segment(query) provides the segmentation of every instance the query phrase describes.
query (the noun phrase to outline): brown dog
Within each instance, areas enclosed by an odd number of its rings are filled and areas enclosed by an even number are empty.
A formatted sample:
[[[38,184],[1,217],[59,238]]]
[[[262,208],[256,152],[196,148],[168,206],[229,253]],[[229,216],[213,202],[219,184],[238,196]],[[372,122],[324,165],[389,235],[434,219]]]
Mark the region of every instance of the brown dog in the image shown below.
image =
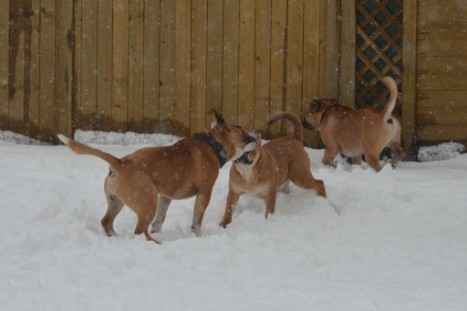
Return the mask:
[[[158,242],[148,234],[148,225],[156,218],[152,224],[153,232],[160,232],[169,205],[172,199],[185,199],[196,195],[192,228],[195,234],[199,236],[203,216],[210,200],[213,187],[219,173],[219,169],[226,161],[235,160],[247,151],[254,149],[255,138],[237,126],[227,125],[221,115],[216,112],[216,121],[211,128],[202,133],[195,134],[190,138],[185,138],[170,146],[160,147],[149,147],[138,150],[120,159],[97,149],[81,144],[62,135],[58,135],[59,139],[77,154],[86,154],[96,156],[104,160],[110,164],[110,171],[105,181],[105,192],[108,204],[108,209],[101,222],[105,232],[109,236],[115,235],[113,224],[115,218],[125,204],[137,214],[138,219],[134,234],[144,234],[148,240]]]
[[[276,196],[278,190],[288,193],[288,185],[291,181],[296,185],[302,188],[316,191],[321,196],[326,197],[325,187],[322,180],[316,180],[313,176],[310,169],[310,160],[303,146],[303,130],[300,120],[293,114],[284,112],[277,115],[270,120],[269,125],[270,125],[282,119],[286,119],[292,122],[294,126],[294,133],[293,137],[282,137],[274,139],[262,147],[261,140],[261,136],[257,133],[256,144],[256,148],[252,151],[245,152],[243,156],[234,161],[230,171],[229,188],[224,216],[220,224],[224,229],[232,220],[232,215],[239,199],[242,194],[249,193],[254,195],[264,200],[266,206],[265,217],[275,212]]]
[[[390,147],[394,153],[391,163],[394,168],[404,155],[401,146],[401,126],[400,122],[396,117],[392,116],[392,112],[395,106],[397,95],[397,87],[395,81],[389,77],[383,77],[382,81],[390,91],[390,98],[384,109],[379,111],[374,108],[353,109],[339,105],[333,99],[324,99],[314,100],[311,104],[309,110],[303,121],[304,127],[308,129],[315,129],[320,131],[322,141],[325,145],[325,152],[322,162],[326,165],[330,165],[337,154],[341,152],[344,156],[353,158],[353,163],[360,163],[362,153],[370,166],[377,171],[381,171],[381,166],[379,162],[379,156],[385,147]]]

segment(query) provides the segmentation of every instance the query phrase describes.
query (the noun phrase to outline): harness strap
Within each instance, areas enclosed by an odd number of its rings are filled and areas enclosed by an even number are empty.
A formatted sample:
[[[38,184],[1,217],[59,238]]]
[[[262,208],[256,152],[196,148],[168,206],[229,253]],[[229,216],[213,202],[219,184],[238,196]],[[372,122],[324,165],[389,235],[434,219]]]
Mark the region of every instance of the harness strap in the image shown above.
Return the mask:
[[[227,157],[226,152],[222,145],[213,138],[212,136],[202,132],[200,133],[196,133],[192,135],[191,139],[199,141],[201,141],[208,144],[215,152],[218,157],[220,163],[219,165],[220,169],[227,161]]]
[[[320,121],[320,125],[322,124],[329,111],[333,108],[337,106],[338,106],[338,104],[334,104],[330,106],[323,112],[325,113],[323,113]]]

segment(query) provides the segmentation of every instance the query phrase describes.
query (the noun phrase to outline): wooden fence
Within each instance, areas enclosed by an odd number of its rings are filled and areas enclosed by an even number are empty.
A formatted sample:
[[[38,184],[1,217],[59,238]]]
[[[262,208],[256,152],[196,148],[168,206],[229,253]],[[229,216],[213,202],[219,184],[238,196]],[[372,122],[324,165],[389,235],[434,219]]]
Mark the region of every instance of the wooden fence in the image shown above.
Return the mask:
[[[417,48],[417,63],[416,134],[418,142],[436,142],[450,140],[463,141],[467,143],[467,2],[452,0],[419,0]]]
[[[415,143],[431,143],[450,140],[467,141],[465,93],[465,49],[467,22],[466,6],[457,0],[425,0],[413,1],[391,0],[69,0],[0,0],[0,130],[10,130],[53,143],[56,132],[71,135],[75,129],[114,131],[158,132],[185,135],[202,130],[213,120],[210,110],[214,108],[222,112],[229,122],[238,124],[251,131],[261,131],[271,137],[287,129],[276,126],[269,132],[266,126],[268,119],[278,111],[284,110],[302,114],[304,104],[316,97],[335,97],[350,107],[382,100],[377,93],[379,76],[393,72],[401,86],[400,107],[403,126],[402,133],[406,151]],[[306,143],[314,147],[318,142],[317,133],[306,131]],[[364,79],[368,81],[366,93],[359,94],[356,90]],[[374,77],[360,67],[363,63],[375,73]],[[397,43],[386,47],[385,41]]]
[[[326,39],[336,31],[336,5],[325,0],[101,0],[76,0],[72,1],[50,0],[0,0],[0,129],[13,131],[46,141],[53,141],[55,134],[60,132],[70,135],[75,129],[112,131],[167,132],[184,135],[204,129],[213,119],[209,111],[213,108],[221,111],[229,122],[236,123],[248,130],[266,131],[267,120],[277,111],[286,110],[301,114],[305,103],[318,96],[337,96],[337,64],[336,53],[332,52],[334,41]]]

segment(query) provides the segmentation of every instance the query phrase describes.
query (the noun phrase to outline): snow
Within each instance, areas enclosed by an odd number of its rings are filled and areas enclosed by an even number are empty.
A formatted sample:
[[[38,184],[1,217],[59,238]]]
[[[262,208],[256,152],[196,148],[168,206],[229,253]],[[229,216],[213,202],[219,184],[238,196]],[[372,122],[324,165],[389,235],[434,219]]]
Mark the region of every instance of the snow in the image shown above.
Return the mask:
[[[278,194],[276,213],[265,221],[263,202],[251,196],[242,197],[233,218],[233,223],[225,230],[217,226],[222,217],[228,188],[229,163],[222,168],[202,225],[202,237],[196,238],[190,231],[194,199],[174,201],[169,209],[162,234],[155,236],[164,242],[159,246],[133,234],[137,216],[126,207],[116,219],[115,227],[119,237],[108,238],[102,232],[100,221],[106,209],[103,182],[108,170],[107,164],[100,159],[74,154],[64,146],[43,145],[12,133],[0,132],[0,191],[2,215],[0,219],[0,310],[330,310],[424,310],[467,310],[467,155],[456,152],[443,161],[403,162],[394,170],[387,164],[380,173],[375,173],[367,165],[351,166],[340,160],[336,168],[324,167],[320,162],[324,150],[308,149],[314,176],[324,180],[329,200],[320,198],[314,193],[292,186],[291,194]],[[76,138],[118,156],[123,156],[143,146],[170,144],[179,138],[165,135],[145,135],[109,133],[78,132]]]
[[[420,148],[417,158],[420,162],[435,161],[450,159],[455,158],[459,154],[466,151],[465,145],[459,143],[453,142],[449,142],[447,143],[443,143],[436,146],[425,146]]]

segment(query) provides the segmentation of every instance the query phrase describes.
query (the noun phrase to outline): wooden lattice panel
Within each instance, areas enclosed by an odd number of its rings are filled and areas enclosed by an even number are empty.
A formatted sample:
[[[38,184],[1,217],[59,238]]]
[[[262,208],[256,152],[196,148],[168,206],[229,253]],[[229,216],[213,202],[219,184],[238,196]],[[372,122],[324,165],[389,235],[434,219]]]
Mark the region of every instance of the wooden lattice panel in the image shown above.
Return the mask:
[[[402,87],[401,83],[402,61],[402,0],[357,0],[356,5],[356,76],[355,95],[356,107],[365,107],[381,101],[388,95],[388,91],[379,79],[382,77],[388,75],[392,76],[396,81],[400,91]]]

